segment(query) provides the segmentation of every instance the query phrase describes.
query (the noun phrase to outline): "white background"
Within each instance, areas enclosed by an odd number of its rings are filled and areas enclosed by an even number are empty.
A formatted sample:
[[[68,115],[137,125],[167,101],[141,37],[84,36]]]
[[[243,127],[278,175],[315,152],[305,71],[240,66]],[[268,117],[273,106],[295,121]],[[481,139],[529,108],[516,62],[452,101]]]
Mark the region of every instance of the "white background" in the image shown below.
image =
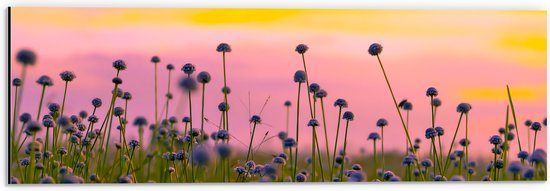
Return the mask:
[[[540,0],[163,0],[65,0],[0,0],[2,10],[0,23],[2,34],[0,38],[0,57],[4,65],[0,68],[2,76],[0,86],[1,90],[7,90],[8,81],[7,76],[7,6],[44,7],[140,7],[223,8],[323,8],[346,9],[441,9],[448,10],[457,9],[496,10],[549,10],[550,1]],[[27,185],[21,186],[6,185],[7,176],[6,161],[7,157],[6,130],[1,127],[7,127],[7,91],[1,91],[2,98],[0,102],[0,124],[5,124],[0,126],[0,143],[2,150],[0,158],[0,178],[3,189],[12,190],[106,190],[110,189],[123,190],[149,190],[153,189],[180,190],[218,190],[222,191],[235,190],[243,191],[247,190],[264,191],[274,190],[279,191],[302,190],[315,190],[319,191],[330,190],[344,190],[348,191],[355,190],[405,190],[410,191],[423,190],[459,190],[463,191],[484,190],[494,190],[535,191],[550,190],[550,183],[546,182],[533,183],[529,182],[513,183],[509,182],[491,183],[480,182],[460,183],[396,183],[326,184],[319,183],[313,184],[309,183],[303,184],[226,184],[211,184],[189,185],[180,184],[148,185],[98,185],[72,186],[68,185],[56,186],[47,186],[43,185],[31,186]]]

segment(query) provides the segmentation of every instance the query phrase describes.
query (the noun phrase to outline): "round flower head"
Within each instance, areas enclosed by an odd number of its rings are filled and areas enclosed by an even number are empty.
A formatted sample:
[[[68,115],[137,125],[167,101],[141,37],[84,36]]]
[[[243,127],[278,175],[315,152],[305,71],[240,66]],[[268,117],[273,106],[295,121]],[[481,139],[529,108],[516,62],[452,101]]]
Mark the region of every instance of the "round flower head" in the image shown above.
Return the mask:
[[[41,85],[44,86],[51,86],[53,85],[53,81],[49,76],[43,75],[41,76],[40,76],[38,80],[36,82]]]
[[[530,126],[531,126],[533,122],[531,120],[527,119],[524,123],[524,125],[529,127]]]
[[[306,53],[309,48],[307,45],[303,44],[300,44],[296,46],[295,51],[299,53],[299,54],[303,54]]]
[[[311,83],[309,86],[308,91],[309,89],[309,92],[315,93],[319,91],[320,90],[320,86],[316,83]]]
[[[504,127],[502,127],[498,129],[499,134],[504,134],[506,130]]]
[[[547,126],[547,118],[544,118],[542,122],[544,126]]]
[[[26,166],[30,165],[30,161],[28,157],[21,159],[20,160],[20,165],[22,166]]]
[[[292,138],[286,138],[283,142],[284,147],[286,148],[290,148],[295,146],[296,145],[296,141]]]
[[[258,115],[254,115],[250,118],[249,122],[252,123],[258,124],[261,123],[261,117]]]
[[[195,71],[195,66],[193,64],[189,63],[188,63],[184,65],[181,70],[186,74],[190,75],[191,74]]]
[[[146,123],[148,123],[146,118],[141,116],[137,117],[136,117],[133,123],[136,126],[144,126],[148,124]]]
[[[319,126],[319,122],[315,119],[310,119],[310,120],[307,125],[313,127]]]
[[[533,178],[535,174],[535,170],[534,169],[530,167],[526,167],[523,171],[523,177],[527,179],[531,179]]]
[[[220,158],[225,159],[230,157],[232,153],[232,149],[231,148],[228,144],[224,143],[220,143],[220,144],[215,145],[215,150],[216,152]]]
[[[381,118],[377,120],[376,125],[376,126],[380,127],[384,127],[388,125],[388,121],[385,119],[383,118]]]
[[[130,92],[124,92],[122,96],[122,99],[127,100],[131,100],[132,98],[132,96]]]
[[[47,128],[51,128],[55,126],[55,122],[54,120],[49,118],[46,118],[42,120],[42,124]]]
[[[160,62],[160,58],[157,56],[153,56],[150,61],[155,64],[159,63]]]
[[[370,55],[375,56],[379,55],[382,51],[383,49],[382,45],[381,45],[377,43],[374,43],[370,45],[368,51]]]
[[[221,52],[225,53],[227,52],[231,52],[231,48],[229,44],[225,43],[221,43],[217,46],[216,50],[217,52]]]
[[[94,98],[91,103],[92,103],[92,105],[96,108],[100,107],[102,104],[102,100],[99,98]]]
[[[384,172],[382,176],[384,180],[389,181],[387,180],[391,180],[389,179],[395,176],[395,174],[391,171],[387,171],[385,172]]]
[[[352,169],[357,171],[361,171],[362,168],[360,164],[353,164],[352,167]]]
[[[306,73],[304,71],[300,70],[299,70],[295,72],[294,77],[294,82],[301,83],[307,82],[306,81]]]
[[[193,78],[187,77],[180,80],[179,85],[184,91],[193,91],[197,89],[197,85],[196,81]]]
[[[428,127],[425,131],[425,135],[426,139],[431,139],[437,136],[438,134],[437,130],[434,128],[429,127],[429,129]]]
[[[508,129],[510,130],[514,130],[515,129],[515,125],[511,123],[508,125]]]
[[[437,132],[438,133],[437,136],[443,136],[444,134],[444,129],[441,127],[435,127],[435,129]]]
[[[502,138],[498,135],[494,135],[490,137],[489,142],[494,145],[497,145],[502,143]]]
[[[221,91],[222,93],[226,94],[230,94],[231,92],[231,91],[230,87],[226,86],[224,86]]]
[[[34,65],[36,61],[36,55],[33,51],[26,49],[21,49],[23,50],[19,50],[16,55],[16,60],[20,63],[25,66],[29,65]]]
[[[207,148],[203,146],[198,146],[193,149],[192,161],[196,164],[201,165],[199,166],[204,166],[208,164],[210,160],[210,155],[208,152]]]
[[[507,136],[508,141],[510,141],[514,140],[515,136],[515,134],[511,132],[509,132]]]
[[[432,102],[432,105],[436,107],[442,106],[441,105],[442,103],[440,99],[438,98],[434,98]]]
[[[403,103],[401,107],[403,110],[409,111],[413,109],[413,107],[412,103],[407,101],[408,102]]]
[[[123,115],[124,113],[124,109],[121,107],[115,107],[113,111],[113,115],[119,117]]]
[[[446,177],[439,175],[437,175],[434,177],[434,181],[447,181]]]
[[[296,182],[306,182],[307,180],[307,179],[306,175],[302,174],[303,173],[298,173],[295,178],[296,180]]]
[[[468,145],[469,145],[470,141],[464,138],[460,140],[459,143],[460,145],[464,147]]]
[[[127,68],[127,67],[124,61],[120,59],[119,60],[115,60],[112,64],[112,65],[115,69],[119,71],[124,70]]]
[[[88,113],[84,110],[83,110],[79,112],[79,116],[81,119],[85,119],[88,115]]]
[[[56,103],[51,103],[48,105],[48,109],[52,112],[56,112],[59,111],[60,107],[60,105]]]
[[[466,113],[467,114],[472,108],[470,104],[466,103],[460,103],[457,107],[457,112],[464,113]]]
[[[174,65],[172,64],[167,64],[166,69],[170,71],[175,69]]]
[[[16,79],[13,79],[12,84],[13,86],[18,87],[22,85],[22,80],[18,78],[14,78]]]
[[[251,161],[247,161],[245,164],[245,166],[249,169],[253,169],[256,165],[254,161],[250,160]]]
[[[354,115],[351,111],[348,111],[344,112],[342,120],[343,119],[350,121],[353,121],[354,119]]]
[[[349,172],[347,181],[350,182],[360,182],[364,181],[365,177],[364,173],[362,171],[358,170],[354,170]]]
[[[502,153],[502,149],[500,148],[493,148],[491,149],[493,154],[501,155],[500,154]]]
[[[380,139],[380,135],[376,132],[371,132],[368,137],[368,140],[378,140]]]
[[[286,132],[282,131],[281,130],[278,134],[278,138],[281,140],[285,140],[288,136],[288,134]]]
[[[227,103],[223,102],[221,102],[218,106],[218,110],[223,112],[228,111],[229,107]]]
[[[393,176],[387,181],[393,182],[397,182],[401,181],[401,178],[398,176]]]
[[[117,77],[114,77],[112,80],[113,83],[116,84],[122,84],[122,82],[123,82],[121,78]]]
[[[292,102],[288,100],[284,102],[284,105],[285,107],[289,107],[293,104],[290,103]]]
[[[342,163],[344,159],[342,156],[336,156],[335,161],[337,164],[342,164]]]
[[[547,155],[545,151],[542,149],[535,149],[529,158],[529,162],[535,164],[546,164]]]
[[[60,76],[62,80],[67,82],[71,81],[76,78],[76,75],[71,71],[65,71],[61,73],[60,72]]]
[[[177,123],[178,120],[177,119],[175,116],[171,116],[168,120],[170,124],[174,124]]]
[[[315,94],[315,97],[320,98],[325,98],[327,96],[327,92],[323,89],[319,89]]]
[[[288,159],[288,157],[285,153],[281,153],[277,156],[280,157],[286,160]]]
[[[486,175],[482,177],[481,181],[491,181],[491,178],[487,175]]]
[[[495,163],[495,167],[498,169],[502,169],[504,166],[504,161],[501,159],[497,159]]]
[[[210,82],[211,81],[211,77],[209,73],[205,71],[200,72],[197,76],[197,80],[200,84],[201,83],[205,84]]]
[[[427,168],[432,167],[433,164],[431,160],[429,159],[423,159],[421,162],[421,164],[422,166]]]
[[[438,92],[436,88],[432,87],[429,87],[426,92],[426,96],[433,97],[434,97],[438,96]]]
[[[19,116],[19,121],[24,122],[22,123],[26,123],[30,121],[32,117],[31,116],[29,113],[24,113]]]
[[[28,124],[27,122],[26,131],[32,132],[30,133],[35,133],[41,130],[42,126],[41,128],[40,124],[34,121],[30,121]]]
[[[230,136],[227,130],[222,130],[224,129],[220,130],[217,133],[217,139],[223,140],[227,140],[231,137]]]
[[[50,176],[45,175],[45,176],[41,178],[39,183],[42,184],[53,184],[55,183],[54,179]]]
[[[526,159],[529,155],[530,154],[526,151],[520,151],[517,155],[518,158],[521,159]]]
[[[135,149],[133,148],[139,147],[140,143],[139,145],[139,141],[135,140],[131,140],[128,145],[132,148]]]
[[[275,164],[284,165],[286,164],[286,160],[284,158],[280,157],[276,157],[274,158],[273,158],[272,162]]]
[[[516,174],[520,173],[522,171],[522,167],[523,167],[520,161],[514,161],[510,162],[507,170],[511,173]]]
[[[277,170],[276,166],[275,166],[271,164],[265,164],[267,165],[263,166],[262,171],[264,175],[275,175],[277,174]]]
[[[98,118],[94,115],[92,115],[88,117],[88,121],[92,123],[96,123],[98,120]]]
[[[246,173],[244,172],[246,171],[244,167],[240,166],[238,166],[234,168],[234,170],[237,174],[241,175],[240,174]]]
[[[422,139],[418,138],[415,138],[414,143],[417,143],[418,144],[422,142]]]
[[[413,156],[410,155],[405,157],[404,158],[402,162],[403,165],[411,165],[413,164],[415,160]]]
[[[451,181],[464,181],[464,177],[459,175],[457,175],[453,176],[450,180]]]
[[[538,122],[534,122],[530,127],[530,129],[536,131],[540,131],[542,127],[540,123]]]
[[[346,100],[339,98],[341,99],[337,99],[334,103],[334,105],[335,107],[346,108],[348,107],[348,104]]]
[[[182,120],[183,123],[187,123],[191,122],[191,119],[188,117],[183,117]]]

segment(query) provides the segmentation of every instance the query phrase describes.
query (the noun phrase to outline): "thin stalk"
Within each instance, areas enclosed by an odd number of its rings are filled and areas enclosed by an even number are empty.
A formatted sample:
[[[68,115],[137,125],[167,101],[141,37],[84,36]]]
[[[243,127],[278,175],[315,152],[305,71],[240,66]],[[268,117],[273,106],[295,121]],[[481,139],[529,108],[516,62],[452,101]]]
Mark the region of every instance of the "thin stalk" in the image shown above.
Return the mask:
[[[413,145],[410,136],[408,129],[405,123],[402,115],[399,108],[392,89],[390,84],[386,73],[380,58],[379,55],[376,55],[380,66],[384,76],[385,80],[387,84],[393,100],[394,104],[399,116],[401,121],[408,141],[410,145]],[[413,147],[411,147],[412,153],[415,154],[416,154],[416,149]],[[419,171],[421,170],[420,166],[421,165],[417,163],[416,165]],[[424,177],[423,180],[425,180]]]
[[[382,172],[385,172],[385,161],[384,146],[384,127],[381,127],[381,154],[382,160],[381,158],[382,166]]]
[[[296,141],[295,156],[294,163],[293,176],[296,175],[296,172],[298,164],[298,152],[299,134],[299,118],[300,114],[299,110],[300,106],[300,98],[301,82],[299,82],[298,85],[297,105],[296,120]]]
[[[252,149],[252,145],[254,137],[256,127],[257,123],[255,121],[253,124],[253,129],[249,145],[246,159],[245,161],[249,161],[250,153]],[[253,157],[252,155],[252,159],[253,161]]]
[[[435,138],[432,138],[431,141],[432,142],[432,146],[434,146],[434,153],[436,161],[437,166],[439,166],[439,168],[438,169],[440,174],[442,174],[441,163],[438,156],[436,147],[435,146]],[[435,172],[435,167],[434,169],[434,174]]]
[[[190,120],[189,121],[190,131],[192,132],[193,130],[193,125],[192,127],[193,122],[192,113],[192,106],[191,91],[188,91],[189,109],[189,116]],[[190,152],[191,154],[191,160],[193,157],[193,150],[194,138],[195,140],[193,133],[190,133],[191,135],[191,143],[190,141],[191,148]],[[192,182],[196,181],[195,180],[194,171],[194,164],[192,160],[191,161],[191,174]]]
[[[204,99],[205,95],[205,87],[206,83],[202,83],[202,93],[201,110],[201,131],[199,132],[204,133],[204,111],[205,97]],[[203,141],[201,138],[201,142]]]
[[[333,154],[331,166],[331,172],[334,173],[335,160],[337,147],[339,134],[339,130],[341,121],[340,118],[342,110],[342,107],[339,107],[339,111],[337,123],[337,129],[336,133],[335,142],[333,150]],[[330,175],[333,176],[333,174]]]
[[[42,107],[43,100],[45,92],[46,86],[47,85],[43,85],[42,87],[42,91],[39,103],[38,108],[36,119],[36,121],[39,121]]]
[[[496,170],[497,170],[496,165],[496,160],[497,156],[496,152],[494,153],[493,168],[493,173],[494,173],[493,178],[496,182],[497,179],[497,175]],[[495,145],[494,147],[495,152],[497,150],[497,145]]]
[[[447,170],[450,159],[450,154],[452,150],[456,137],[457,134],[459,129],[462,118],[464,113],[461,113],[461,114],[458,121],[457,127],[453,136],[453,138],[449,147],[449,148],[446,159],[443,172],[443,175],[446,175]]]
[[[223,91],[224,95],[224,100],[228,107],[226,112],[225,113],[225,126],[227,131],[229,132],[228,112],[229,109],[229,107],[227,91]],[[223,52],[222,55],[223,65],[224,83],[224,88],[229,88],[227,87],[226,72],[226,65],[225,52]]]
[[[535,131],[533,145],[532,151],[534,151],[536,148],[537,132],[539,131]]]
[[[516,117],[515,110],[512,99],[510,90],[508,84],[507,86],[507,90],[508,98],[512,112],[512,114],[516,131],[517,138],[518,142],[518,147],[521,152],[522,150],[520,139],[520,134],[519,134],[517,122]]]
[[[329,149],[328,137],[326,121],[325,114],[323,98],[321,97],[320,99],[321,107],[323,122],[324,133],[325,141],[325,149],[327,158],[327,162],[329,162],[331,161]],[[332,168],[331,166],[329,173],[332,177],[333,171],[332,173]]]
[[[377,177],[376,172],[378,167],[377,160],[377,154],[376,141],[377,140],[373,139],[373,162],[374,160],[373,167],[373,175],[374,173]]]
[[[316,170],[315,155],[316,157],[315,142],[315,126],[312,126],[312,150],[311,161],[312,165],[311,172],[311,182],[315,182]]]
[[[468,129],[468,113],[466,113],[465,118],[465,137],[467,145],[466,143],[465,148],[465,161],[467,165],[469,162],[469,146]],[[462,168],[462,167],[463,166],[459,167]]]
[[[349,124],[349,120],[346,120],[346,127],[344,139],[344,154],[348,154],[346,153],[347,141],[348,130]],[[342,164],[340,170],[340,178],[339,178],[341,182],[343,181],[343,177],[344,171],[343,171],[345,164],[345,156],[343,156]]]

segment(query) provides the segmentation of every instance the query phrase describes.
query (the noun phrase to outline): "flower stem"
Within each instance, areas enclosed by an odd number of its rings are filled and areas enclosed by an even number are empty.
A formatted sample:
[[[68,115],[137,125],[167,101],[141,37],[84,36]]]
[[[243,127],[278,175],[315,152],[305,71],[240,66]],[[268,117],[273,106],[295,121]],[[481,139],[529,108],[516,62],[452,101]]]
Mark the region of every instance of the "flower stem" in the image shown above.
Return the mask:
[[[325,144],[326,150],[325,150],[327,157],[327,162],[329,162],[331,161],[329,149],[328,137],[326,121],[324,106],[324,102],[322,96],[320,99],[321,107],[323,122],[324,134],[325,140]],[[329,167],[330,171],[329,173],[332,177],[333,172],[332,171],[332,167]]]
[[[205,97],[204,99],[205,95],[205,83],[203,83],[202,86],[202,93],[201,110],[201,128],[200,132],[203,133],[204,133],[204,111]],[[204,139],[201,139],[201,143],[203,140]]]
[[[245,161],[249,161],[250,153],[252,149],[252,145],[254,137],[256,127],[257,123],[255,121],[253,124],[253,129],[249,145],[246,159]],[[253,157],[252,155],[252,159],[253,161]]]
[[[507,90],[508,98],[512,112],[512,114],[516,131],[516,135],[518,142],[518,147],[521,152],[522,150],[518,128],[516,117],[515,110],[512,99],[510,90],[508,84],[507,86]]]
[[[294,175],[295,177],[298,164],[298,156],[299,130],[299,125],[300,107],[300,98],[301,82],[299,82],[298,85],[297,105],[296,120],[296,140],[295,157],[294,162],[293,177]]]
[[[339,179],[342,183],[343,181],[343,175],[344,171],[343,170],[345,166],[345,156],[347,153],[346,154],[347,140],[348,130],[349,124],[349,120],[347,120],[346,123],[346,127],[344,139],[344,153],[345,155],[343,156],[342,163],[340,170],[340,177]]]
[[[443,175],[446,175],[447,170],[450,159],[450,155],[456,138],[460,125],[462,118],[464,114],[465,113],[461,113],[459,118],[457,126],[450,145],[449,148],[446,159],[443,172]],[[468,144],[468,140],[466,143]]]
[[[43,85],[42,87],[42,91],[38,107],[38,113],[37,111],[36,121],[39,121],[41,112],[42,106],[44,95],[45,93],[46,85]]]

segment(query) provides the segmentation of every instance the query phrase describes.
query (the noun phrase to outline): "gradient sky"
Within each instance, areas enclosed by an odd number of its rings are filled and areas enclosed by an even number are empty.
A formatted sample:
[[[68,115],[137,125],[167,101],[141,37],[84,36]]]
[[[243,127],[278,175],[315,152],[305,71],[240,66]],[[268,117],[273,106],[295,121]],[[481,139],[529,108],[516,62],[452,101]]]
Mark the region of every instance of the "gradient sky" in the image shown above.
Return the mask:
[[[375,41],[385,46],[381,56],[398,100],[405,97],[415,105],[410,117],[411,134],[424,140],[421,152],[426,152],[429,143],[424,139],[424,131],[431,123],[429,100],[424,91],[431,86],[436,87],[444,104],[438,109],[436,125],[446,128],[446,135],[442,140],[445,146],[449,145],[459,116],[455,110],[458,103],[469,102],[473,107],[469,118],[473,157],[491,154],[488,138],[504,125],[507,102],[506,85],[511,87],[519,125],[526,119],[541,121],[546,115],[546,11],[449,11],[374,10],[238,9],[174,9],[12,8],[12,54],[23,48],[33,49],[38,55],[38,63],[29,70],[24,94],[23,111],[36,115],[40,88],[34,81],[42,74],[53,76],[55,85],[47,90],[44,103],[61,102],[63,86],[58,74],[64,70],[74,71],[78,77],[69,84],[66,114],[74,114],[83,109],[92,110],[90,100],[97,96],[107,102],[115,71],[111,66],[112,60],[123,59],[128,65],[128,70],[122,72],[122,89],[134,94],[129,106],[128,116],[131,122],[137,116],[147,116],[151,122],[154,114],[153,71],[154,65],[149,62],[151,56],[158,55],[161,59],[159,74],[159,95],[163,104],[167,86],[166,63],[173,63],[176,67],[172,79],[175,98],[171,103],[170,114],[181,118],[188,113],[186,97],[181,94],[176,82],[183,74],[179,69],[187,62],[195,64],[198,71],[209,71],[214,78],[207,86],[205,117],[217,123],[220,116],[216,106],[224,99],[220,91],[223,83],[221,56],[215,49],[220,42],[230,43],[233,51],[227,55],[228,85],[233,89],[228,99],[232,107],[230,114],[230,130],[243,144],[248,142],[249,114],[258,114],[269,96],[269,100],[261,114],[264,123],[257,128],[256,145],[268,130],[270,136],[286,128],[284,100],[292,100],[290,127],[294,133],[297,86],[293,81],[293,72],[303,68],[300,55],[293,51],[297,44],[304,43],[311,48],[306,54],[310,82],[317,82],[329,93],[325,103],[330,145],[334,142],[337,111],[332,105],[336,98],[345,98],[349,103],[349,108],[356,116],[349,129],[349,150],[356,153],[362,146],[370,152],[373,145],[365,140],[370,132],[380,131],[374,124],[380,116],[389,120],[389,126],[385,128],[387,149],[403,151],[405,142],[404,133],[376,58],[367,53],[368,46]],[[305,147],[310,144],[311,130],[307,125],[307,98],[302,91],[301,146]],[[200,116],[200,94],[193,94],[194,116]],[[537,146],[546,147],[546,126],[537,138]],[[21,69],[12,56],[12,77],[20,77]],[[520,133],[523,147],[527,146],[527,128],[521,124]],[[278,149],[281,143],[273,138],[262,147]],[[136,136],[137,128],[128,130],[130,138]],[[209,133],[217,128],[209,123],[205,128]],[[100,108],[98,116],[103,116],[107,106]],[[465,137],[463,125],[457,139]],[[247,147],[233,141],[242,151]],[[199,117],[195,117],[195,127],[199,127]],[[512,153],[517,151],[517,144],[512,144]]]

